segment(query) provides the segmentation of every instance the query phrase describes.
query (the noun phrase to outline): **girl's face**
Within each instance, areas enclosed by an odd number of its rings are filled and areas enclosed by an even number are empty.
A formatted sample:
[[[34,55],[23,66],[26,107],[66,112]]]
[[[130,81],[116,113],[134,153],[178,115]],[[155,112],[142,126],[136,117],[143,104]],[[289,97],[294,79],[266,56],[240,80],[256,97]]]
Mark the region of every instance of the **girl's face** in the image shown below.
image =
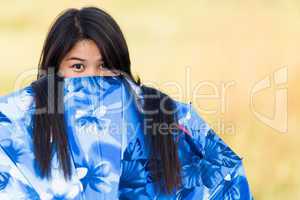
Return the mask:
[[[86,39],[87,40],[82,40],[76,43],[74,47],[69,51],[60,64],[59,69],[59,73],[64,77],[70,77],[87,76],[96,75],[107,76],[111,76],[116,75],[116,73],[103,67],[103,59],[101,54],[97,46],[94,41]]]

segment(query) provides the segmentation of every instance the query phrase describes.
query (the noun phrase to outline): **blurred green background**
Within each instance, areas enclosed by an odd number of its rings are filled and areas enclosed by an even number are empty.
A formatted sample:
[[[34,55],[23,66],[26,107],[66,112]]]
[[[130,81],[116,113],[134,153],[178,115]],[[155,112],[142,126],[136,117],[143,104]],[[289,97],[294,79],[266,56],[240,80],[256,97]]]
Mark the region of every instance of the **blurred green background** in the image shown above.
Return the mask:
[[[234,151],[244,158],[244,165],[251,189],[256,199],[280,200],[285,199],[300,199],[300,176],[297,170],[300,169],[299,153],[300,141],[299,125],[300,109],[299,103],[300,47],[300,2],[296,0],[248,0],[244,1],[230,0],[191,0],[139,1],[135,0],[119,1],[60,1],[14,0],[8,1],[0,0],[0,53],[1,59],[0,70],[0,95],[4,95],[29,83],[35,78],[35,72],[44,39],[51,24],[57,15],[66,8],[87,6],[91,5],[98,6],[111,14],[121,26],[129,46],[134,74],[140,76],[144,84],[151,83],[177,99],[186,102],[192,101],[199,113],[216,131]],[[250,102],[253,87],[266,77],[271,85],[255,96],[254,103]],[[271,121],[274,126],[281,124],[288,127],[283,133],[278,129],[264,123],[263,118],[273,119],[275,115],[279,119]],[[285,82],[279,86],[273,83],[277,76],[273,74],[280,69],[288,73],[281,76]],[[287,96],[279,101],[275,99],[275,93],[280,90],[288,90]],[[205,83],[200,89],[194,89],[198,83]],[[201,93],[203,98],[194,98]],[[259,118],[254,112],[261,113]],[[288,108],[284,110],[286,101]],[[287,112],[286,120],[283,113]]]

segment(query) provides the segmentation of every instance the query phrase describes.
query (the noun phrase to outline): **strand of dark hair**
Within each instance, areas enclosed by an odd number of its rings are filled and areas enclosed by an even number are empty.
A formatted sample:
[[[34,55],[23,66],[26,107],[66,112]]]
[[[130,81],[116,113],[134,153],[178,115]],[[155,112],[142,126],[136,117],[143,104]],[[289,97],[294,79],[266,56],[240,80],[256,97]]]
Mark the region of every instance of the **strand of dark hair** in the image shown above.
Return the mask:
[[[62,84],[59,84],[59,76],[54,76],[56,80],[52,81],[51,76],[45,76],[34,82],[31,85],[33,89],[35,98],[35,105],[36,111],[33,116],[33,134],[34,152],[37,166],[39,166],[41,176],[49,178],[51,177],[51,161],[54,152],[57,152],[59,162],[60,166],[63,170],[66,179],[71,178],[72,171],[71,170],[71,162],[69,154],[69,149],[68,140],[66,132],[66,126],[64,121],[64,115],[61,111],[63,108],[62,89]],[[54,93],[51,96],[51,91]]]
[[[181,185],[180,166],[180,162],[178,157],[177,144],[174,140],[173,134],[177,133],[178,129],[176,129],[177,122],[176,107],[174,101],[166,94],[154,88],[146,86],[141,86],[144,96],[144,114],[145,122],[151,122],[150,126],[145,125],[151,128],[146,130],[149,139],[151,144],[151,161],[150,168],[153,173],[153,177],[155,181],[159,182],[163,192],[167,193],[171,193],[174,189],[178,189]]]

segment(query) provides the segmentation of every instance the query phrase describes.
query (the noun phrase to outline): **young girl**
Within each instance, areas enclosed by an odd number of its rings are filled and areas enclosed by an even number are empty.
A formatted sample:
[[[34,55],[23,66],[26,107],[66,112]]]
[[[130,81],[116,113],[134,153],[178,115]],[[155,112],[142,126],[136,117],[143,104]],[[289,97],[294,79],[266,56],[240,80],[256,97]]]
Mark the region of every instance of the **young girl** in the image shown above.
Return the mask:
[[[157,89],[143,85],[138,78],[136,81],[131,72],[129,54],[126,42],[119,26],[107,12],[95,7],[87,7],[80,9],[69,9],[60,14],[52,26],[45,41],[39,65],[38,79],[28,86],[0,98],[0,199],[26,200],[41,199],[86,199],[91,200],[110,199],[193,199],[197,200],[208,199],[252,199],[241,158],[228,147],[199,115],[191,104],[177,101]]]

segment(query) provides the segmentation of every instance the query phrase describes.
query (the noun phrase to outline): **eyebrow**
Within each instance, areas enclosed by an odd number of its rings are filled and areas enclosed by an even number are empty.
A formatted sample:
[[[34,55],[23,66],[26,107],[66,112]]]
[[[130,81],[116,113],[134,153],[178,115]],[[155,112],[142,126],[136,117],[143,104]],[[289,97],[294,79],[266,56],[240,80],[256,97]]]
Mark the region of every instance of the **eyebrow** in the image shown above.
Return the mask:
[[[78,60],[84,62],[82,61],[86,61],[87,60],[82,58],[76,57],[71,57],[65,60]],[[102,57],[101,59],[98,59],[98,61],[103,61]]]

